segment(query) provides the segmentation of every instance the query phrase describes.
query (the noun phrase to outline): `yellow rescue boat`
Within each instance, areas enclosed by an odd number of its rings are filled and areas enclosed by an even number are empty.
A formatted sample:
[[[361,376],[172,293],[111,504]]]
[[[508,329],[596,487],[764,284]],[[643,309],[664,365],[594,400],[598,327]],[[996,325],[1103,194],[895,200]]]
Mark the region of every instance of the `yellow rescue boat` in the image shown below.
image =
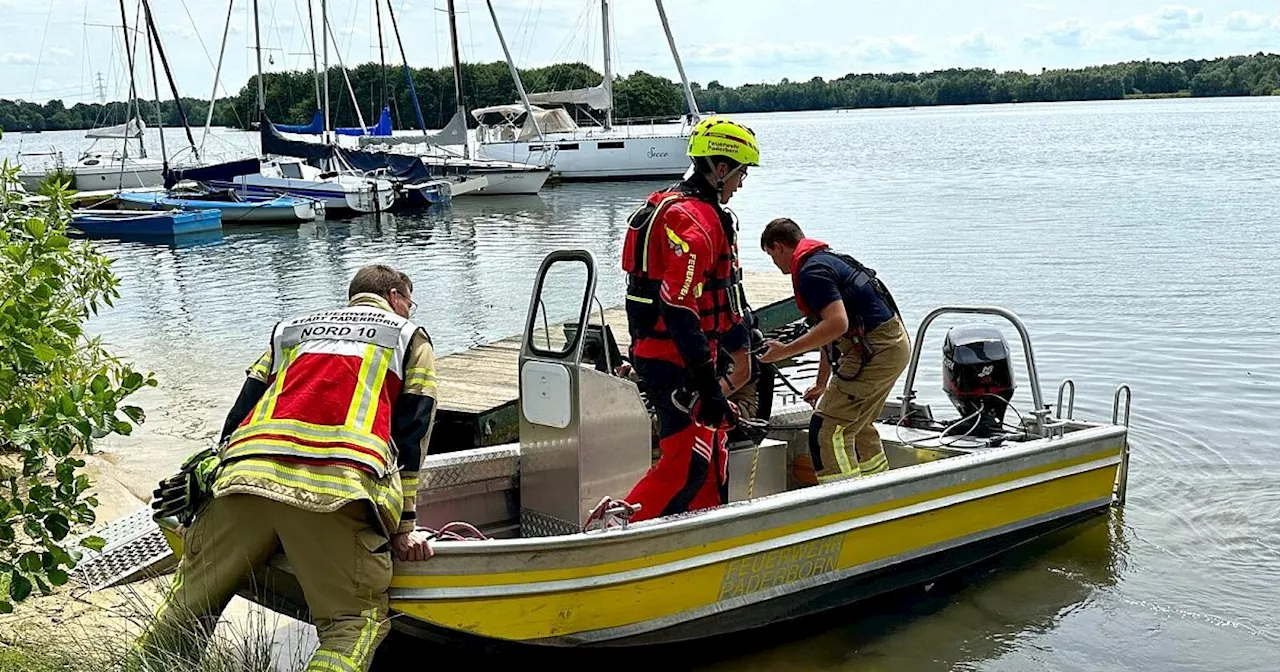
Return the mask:
[[[591,323],[596,281],[595,259],[588,251],[555,251],[543,262],[533,291],[520,359],[520,444],[462,450],[425,458],[417,513],[421,524],[443,532],[429,562],[397,563],[390,594],[394,629],[414,637],[447,642],[509,643],[550,647],[616,647],[676,642],[738,632],[831,609],[908,585],[923,583],[1124,503],[1128,462],[1128,387],[1117,388],[1110,423],[1072,419],[1074,384],[1064,380],[1055,412],[1043,402],[1029,334],[1016,315],[999,307],[938,307],[919,326],[901,400],[888,403],[877,423],[892,468],[885,473],[804,488],[790,482],[790,458],[807,451],[808,404],[787,405],[772,417],[767,437],[730,452],[731,503],[717,508],[628,524],[623,496],[652,464],[651,418],[636,384],[611,373],[618,361],[607,325]],[[1004,425],[1000,404],[982,404],[956,421],[938,422],[929,407],[915,403],[914,382],[926,330],[936,317],[951,313],[1000,316],[1012,323],[1020,335],[1034,407],[1017,425]],[[1010,358],[1000,334],[974,330],[948,341],[948,367],[976,365],[988,390]],[[284,613],[305,619],[305,600],[283,556],[272,559],[268,578],[244,596]],[[572,318],[552,330],[557,312]],[[180,550],[170,524],[165,537]],[[1071,393],[1064,416],[1063,393]]]

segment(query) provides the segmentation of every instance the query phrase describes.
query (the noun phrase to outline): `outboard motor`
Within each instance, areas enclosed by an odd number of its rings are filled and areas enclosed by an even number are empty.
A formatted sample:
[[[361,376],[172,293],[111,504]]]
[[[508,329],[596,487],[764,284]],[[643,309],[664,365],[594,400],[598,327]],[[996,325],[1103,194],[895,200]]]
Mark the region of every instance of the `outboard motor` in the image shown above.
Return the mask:
[[[943,389],[963,418],[978,413],[977,424],[972,420],[965,422],[961,433],[973,436],[988,437],[1001,433],[1005,411],[1016,389],[1008,344],[999,330],[986,324],[951,328],[946,334],[943,346]]]

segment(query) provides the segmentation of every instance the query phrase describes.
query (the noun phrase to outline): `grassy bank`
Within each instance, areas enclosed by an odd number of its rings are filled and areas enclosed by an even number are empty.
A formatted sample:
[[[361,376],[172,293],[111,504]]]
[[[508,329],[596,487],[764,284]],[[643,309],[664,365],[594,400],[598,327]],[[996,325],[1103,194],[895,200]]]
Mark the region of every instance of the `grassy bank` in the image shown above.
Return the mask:
[[[163,593],[169,586],[173,576],[164,576],[125,586],[92,593],[66,590],[22,604],[18,614],[10,614],[0,621],[0,672],[113,672],[124,669],[131,646],[144,627],[150,623]],[[161,661],[157,670],[191,672],[299,672],[311,648],[302,642],[281,642],[278,616],[267,612],[251,610],[248,614],[228,614],[218,624],[202,657],[192,662],[177,659]]]

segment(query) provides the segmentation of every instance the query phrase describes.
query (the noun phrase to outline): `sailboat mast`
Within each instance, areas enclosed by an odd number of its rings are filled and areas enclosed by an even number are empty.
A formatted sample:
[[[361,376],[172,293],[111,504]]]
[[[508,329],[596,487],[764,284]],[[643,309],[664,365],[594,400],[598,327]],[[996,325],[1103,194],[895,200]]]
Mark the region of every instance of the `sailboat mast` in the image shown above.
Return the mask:
[[[448,0],[447,4],[451,41],[455,87],[456,110],[463,118],[464,126],[466,123],[465,115],[466,110],[462,95],[462,79],[458,41],[454,0]],[[464,135],[463,142],[464,158],[470,158],[469,140]]]
[[[655,0],[665,34],[682,82],[687,104],[691,117],[691,122],[696,122],[700,114],[692,90],[681,61],[669,24],[662,0]]]
[[[330,102],[328,76],[329,64],[328,60],[327,15],[327,4],[326,0],[321,0],[321,22],[325,33],[322,37],[323,63],[323,102],[324,132],[322,136],[323,141],[326,145],[329,141],[330,122],[329,113]]]
[[[613,123],[613,98],[612,87],[613,81],[611,61],[610,17],[609,8],[609,0],[601,0],[603,32],[603,45],[604,57],[603,61],[604,75],[604,87],[609,99],[609,106],[606,110],[604,125],[604,130],[611,130]]]
[[[263,78],[263,74],[261,54],[260,25],[258,1],[253,0],[254,24],[254,34],[257,72],[257,105],[260,119],[260,123],[265,123],[265,90]]]
[[[379,0],[374,0],[373,5],[374,3],[380,60],[381,90],[381,101],[382,105],[371,112],[375,118],[380,118],[380,110],[388,105],[387,94],[387,79],[383,35],[380,6]]]
[[[422,113],[420,104],[417,96],[416,89],[403,47],[403,45],[398,28],[398,24],[391,4],[391,0],[387,0],[388,12],[393,28],[402,61],[405,78],[413,104],[416,117],[418,124],[422,128],[424,136],[428,135],[427,128]]]
[[[148,0],[142,0],[142,4],[149,31],[149,40],[154,36],[156,52],[164,69],[171,93],[190,147],[196,162],[200,160],[199,151],[196,145],[185,109],[180,97],[173,74],[163,49],[163,44],[155,24],[153,15]]]
[[[495,28],[512,76],[529,119],[533,124],[536,132],[540,140],[544,137],[525,90],[521,79],[512,59],[494,9],[491,0],[486,0]]]
[[[122,21],[124,44],[124,49],[129,70],[130,97],[126,107],[126,117],[124,129],[124,148],[122,154],[122,159],[128,159],[128,137],[129,123],[133,117],[133,110],[136,103],[136,88],[134,74],[134,64],[133,53],[130,46],[129,31],[129,25],[127,19],[127,11],[123,0],[119,0],[119,5]],[[141,135],[139,141],[142,158],[146,158],[145,148]]]
[[[311,53],[313,61],[313,77],[315,92],[317,110],[322,106],[321,92],[320,75],[315,37],[315,22],[313,12],[313,4],[312,0],[307,0],[310,35],[312,49]]]
[[[148,29],[147,34],[148,52],[147,56],[151,72],[155,102],[156,118],[161,152],[162,166],[163,170],[167,173],[168,168],[167,153],[164,135],[163,122],[163,115],[161,105],[161,97],[158,85],[158,78],[156,70],[155,57],[152,41],[152,33]]]

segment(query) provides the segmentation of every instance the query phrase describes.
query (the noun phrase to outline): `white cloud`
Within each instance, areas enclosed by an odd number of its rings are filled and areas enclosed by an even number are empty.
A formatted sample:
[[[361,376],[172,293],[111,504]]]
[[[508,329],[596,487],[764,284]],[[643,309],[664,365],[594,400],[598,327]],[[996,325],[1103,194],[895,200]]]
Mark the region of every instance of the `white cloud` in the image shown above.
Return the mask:
[[[17,53],[9,52],[7,53],[0,53],[0,65],[33,65],[39,61],[34,55],[27,53]]]
[[[1253,32],[1261,30],[1267,27],[1270,21],[1268,16],[1248,11],[1241,10],[1233,12],[1227,16],[1223,25],[1226,30],[1232,32]]]
[[[964,53],[973,56],[981,57],[988,56],[998,51],[1001,47],[999,40],[991,37],[983,31],[976,31],[960,39],[957,44],[957,48]]]
[[[1064,21],[1052,24],[1042,31],[1023,37],[1022,44],[1026,47],[1032,49],[1038,49],[1048,46],[1052,46],[1067,49],[1077,49],[1085,45],[1088,40],[1088,28],[1075,18]]]
[[[1035,2],[1025,4],[1025,8],[1035,11],[1048,11],[1052,8],[1048,4]]]
[[[1116,29],[1117,34],[1130,39],[1141,41],[1161,40],[1170,37],[1199,25],[1203,22],[1204,15],[1201,9],[1183,5],[1165,5],[1152,13],[1134,17],[1120,24]]]
[[[868,62],[882,64],[905,64],[921,57],[924,53],[917,38],[908,36],[895,36],[891,37],[866,40],[859,45],[856,52],[857,56]]]

